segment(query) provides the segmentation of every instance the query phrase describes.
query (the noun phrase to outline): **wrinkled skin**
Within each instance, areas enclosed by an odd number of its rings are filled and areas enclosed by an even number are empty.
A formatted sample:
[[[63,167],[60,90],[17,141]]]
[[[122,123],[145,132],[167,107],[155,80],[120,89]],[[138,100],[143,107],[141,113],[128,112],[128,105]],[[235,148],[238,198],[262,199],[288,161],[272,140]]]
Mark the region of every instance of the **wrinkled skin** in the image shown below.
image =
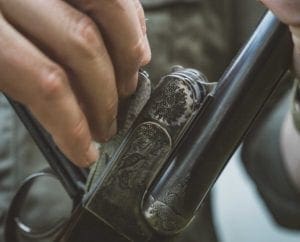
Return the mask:
[[[106,141],[116,133],[117,128],[116,121],[117,109],[119,97],[127,96],[133,93],[136,87],[138,69],[150,60],[150,50],[146,35],[146,29],[143,10],[138,0],[70,0],[66,1],[58,0],[0,0],[0,25],[1,29],[0,46],[0,90],[26,105],[51,134],[58,145],[70,159],[80,166],[87,166],[97,159],[98,153],[92,143],[94,139],[101,142]],[[268,7],[284,22],[290,26],[295,46],[295,71],[300,74],[300,40],[299,22],[300,0],[260,0]]]
[[[133,93],[136,87],[138,69],[150,60],[150,50],[146,35],[146,30],[143,10],[138,0],[70,0],[66,1],[58,0],[0,0],[0,74],[0,90],[26,105],[34,115],[52,135],[55,141],[65,154],[79,166],[87,166],[97,159],[98,153],[91,140],[106,141],[114,135],[117,129],[116,120],[118,101],[119,97],[127,96]]]

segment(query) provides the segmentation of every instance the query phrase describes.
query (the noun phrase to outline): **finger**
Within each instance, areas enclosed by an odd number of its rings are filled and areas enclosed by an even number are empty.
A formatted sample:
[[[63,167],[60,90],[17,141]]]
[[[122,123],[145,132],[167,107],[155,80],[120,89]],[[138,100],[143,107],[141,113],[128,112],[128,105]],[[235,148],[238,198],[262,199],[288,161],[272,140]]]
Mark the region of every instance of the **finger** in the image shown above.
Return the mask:
[[[262,1],[268,8],[272,10],[277,17],[283,22],[288,25],[289,25],[292,35],[292,37],[294,45],[294,70],[299,77],[300,73],[300,13],[300,1],[298,0],[276,0],[278,1],[270,0],[262,0]]]
[[[135,8],[136,8],[139,21],[139,23],[140,23],[143,34],[147,33],[146,32],[146,28],[145,17],[144,11],[139,0],[133,0],[134,4],[135,4]]]
[[[145,15],[144,11],[141,4],[140,0],[133,0],[136,8],[137,9],[137,13],[139,21],[145,41],[145,50],[144,50],[146,54],[145,53],[146,58],[143,58],[141,64],[141,66],[147,65],[150,60],[151,56],[151,51],[149,43],[147,36],[147,29]]]
[[[133,1],[108,0],[90,0],[89,2],[82,0],[69,0],[69,2],[84,11],[95,20],[98,25],[103,32],[108,49],[113,61],[119,93],[122,96],[127,96],[134,92],[137,84],[137,73],[139,68],[150,60],[150,50],[147,41],[147,39],[141,27],[139,17],[137,12],[136,5]]]
[[[267,6],[270,10],[274,12],[276,16],[277,16],[285,23],[289,25],[299,25],[300,23],[300,17],[299,13],[300,9],[300,1],[298,0],[275,0],[277,1],[271,0],[261,0],[261,2]]]
[[[20,27],[23,31],[32,36],[48,48],[58,61],[67,65],[72,71],[76,77],[77,82],[72,82],[72,84],[80,95],[80,99],[85,109],[89,124],[96,139],[100,141],[107,141],[110,137],[116,133],[116,120],[118,100],[118,96],[113,66],[100,33],[92,20],[87,16],[61,0],[15,0],[13,1],[4,1],[3,7],[6,15],[14,24]]]
[[[97,159],[98,154],[92,143],[91,135],[85,118],[77,103],[69,85],[67,77],[62,68],[45,56],[27,40],[21,34],[16,31],[0,16],[0,27],[1,31],[0,42],[0,71],[1,75],[0,84],[0,89],[17,100],[23,103],[30,109],[33,114],[52,135],[57,144],[68,157],[77,164],[81,166],[86,166]]]

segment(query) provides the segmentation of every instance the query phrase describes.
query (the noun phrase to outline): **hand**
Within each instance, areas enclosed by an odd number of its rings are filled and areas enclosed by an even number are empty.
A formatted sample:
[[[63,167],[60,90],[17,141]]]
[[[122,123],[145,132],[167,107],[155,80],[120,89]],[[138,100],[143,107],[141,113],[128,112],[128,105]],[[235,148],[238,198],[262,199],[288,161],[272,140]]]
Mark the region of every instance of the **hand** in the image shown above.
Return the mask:
[[[287,172],[292,182],[296,189],[300,191],[300,178],[299,174],[300,168],[300,159],[299,161],[300,153],[299,147],[300,143],[300,135],[294,123],[293,117],[291,112],[288,112],[282,127],[280,135],[280,144],[283,161]],[[271,9],[278,18],[283,22],[289,26],[292,35],[294,46],[294,66],[295,74],[300,78],[300,0],[261,0],[267,7]]]
[[[296,73],[299,78],[300,76],[300,0],[261,0],[281,21],[288,25],[289,25],[290,31],[291,31],[294,44],[294,68]]]
[[[143,10],[138,0],[71,0],[67,1],[59,0],[0,0],[0,90],[6,93],[27,106],[35,116],[52,135],[56,143],[67,156],[78,165],[87,166],[97,159],[98,153],[91,140],[106,141],[116,133],[116,120],[118,101],[118,97],[132,94],[136,89],[138,69],[150,60],[150,51],[147,39]]]

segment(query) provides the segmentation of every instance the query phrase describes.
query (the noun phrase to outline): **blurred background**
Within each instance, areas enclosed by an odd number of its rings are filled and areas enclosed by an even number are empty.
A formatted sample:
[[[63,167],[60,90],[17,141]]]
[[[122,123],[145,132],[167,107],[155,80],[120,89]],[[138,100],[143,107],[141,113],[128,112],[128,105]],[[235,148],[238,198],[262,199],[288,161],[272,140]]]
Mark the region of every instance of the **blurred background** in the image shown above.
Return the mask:
[[[241,164],[238,150],[229,163],[215,185],[213,192],[213,214],[216,227],[221,242],[300,242],[300,232],[284,229],[273,222],[273,220],[260,197],[257,193],[253,183],[249,178]]]

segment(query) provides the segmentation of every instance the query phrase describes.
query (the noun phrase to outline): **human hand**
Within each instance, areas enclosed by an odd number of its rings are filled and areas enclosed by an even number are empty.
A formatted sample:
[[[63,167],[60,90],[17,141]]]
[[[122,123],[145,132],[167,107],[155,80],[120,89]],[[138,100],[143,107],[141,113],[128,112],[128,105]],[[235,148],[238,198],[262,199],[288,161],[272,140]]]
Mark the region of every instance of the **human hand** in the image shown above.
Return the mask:
[[[261,0],[261,2],[265,4],[280,20],[289,26],[291,32],[294,45],[294,70],[298,77],[300,77],[300,0]]]
[[[299,177],[300,165],[299,158],[300,152],[299,148],[300,142],[300,136],[298,130],[295,125],[295,121],[292,112],[287,112],[286,116],[282,125],[280,133],[280,150],[282,154],[283,163],[286,169],[287,173],[291,179],[292,183],[296,189],[300,191],[300,175]],[[296,75],[300,78],[300,0],[261,0],[267,7],[271,9],[278,18],[283,22],[288,25],[291,32],[294,45],[294,70]],[[295,108],[296,106],[294,102]]]
[[[70,0],[66,1],[58,0],[0,0],[0,90],[26,105],[34,115],[52,135],[56,143],[67,156],[79,166],[87,166],[97,159],[98,152],[91,140],[106,141],[115,134],[118,97],[132,94],[136,89],[138,69],[149,61],[151,55],[147,39],[143,10],[138,0],[121,1],[117,0]]]

